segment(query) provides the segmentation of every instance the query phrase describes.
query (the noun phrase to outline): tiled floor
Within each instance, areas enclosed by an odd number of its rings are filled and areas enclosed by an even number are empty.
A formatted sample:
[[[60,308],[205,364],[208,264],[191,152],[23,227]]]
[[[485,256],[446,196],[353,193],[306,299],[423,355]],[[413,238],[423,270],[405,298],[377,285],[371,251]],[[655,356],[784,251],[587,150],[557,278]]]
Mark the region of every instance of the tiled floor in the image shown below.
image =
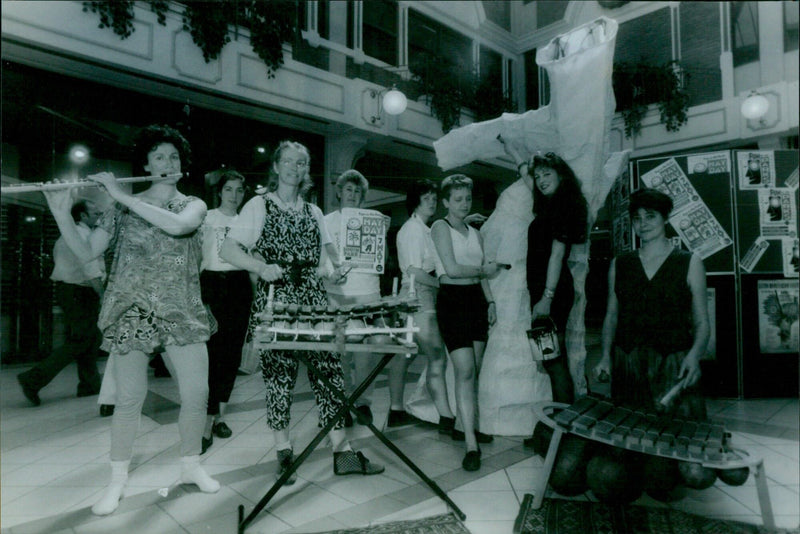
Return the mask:
[[[204,466],[224,485],[218,494],[200,494],[195,487],[175,486],[178,475],[177,389],[171,378],[151,378],[149,394],[134,451],[127,496],[113,515],[104,518],[92,516],[90,509],[107,481],[110,418],[99,418],[95,397],[75,399],[76,374],[71,366],[41,393],[43,404],[35,408],[25,400],[14,378],[24,367],[4,367],[0,373],[0,460],[1,492],[0,525],[3,533],[116,533],[204,533],[223,534],[236,532],[237,507],[242,504],[248,514],[274,481],[275,457],[274,444],[264,422],[263,385],[259,374],[238,377],[227,420],[235,435],[227,440],[217,439],[203,458]],[[387,464],[386,473],[372,477],[335,477],[332,472],[330,448],[325,443],[300,467],[298,484],[282,490],[246,531],[250,533],[305,533],[445,513],[446,506],[362,426],[349,430],[354,445],[370,458]],[[524,493],[531,493],[542,468],[542,460],[521,445],[522,438],[499,438],[483,448],[483,469],[472,474],[460,468],[463,446],[439,435],[433,427],[418,425],[389,430],[386,435],[436,481],[467,515],[466,527],[474,534],[510,534]],[[798,528],[800,521],[800,466],[798,436],[800,410],[797,398],[743,401],[709,400],[710,415],[733,431],[735,444],[764,457],[773,509],[779,526]],[[672,506],[686,511],[756,523],[761,522],[753,477],[742,487],[732,487],[719,483],[705,491],[691,491]],[[297,452],[316,434],[317,411],[302,371],[292,417],[292,434]],[[379,377],[373,409],[378,427],[384,426],[388,405],[385,377]],[[638,504],[664,506],[645,496]],[[420,358],[412,367],[412,379],[420,369]],[[166,498],[158,491],[169,487]]]

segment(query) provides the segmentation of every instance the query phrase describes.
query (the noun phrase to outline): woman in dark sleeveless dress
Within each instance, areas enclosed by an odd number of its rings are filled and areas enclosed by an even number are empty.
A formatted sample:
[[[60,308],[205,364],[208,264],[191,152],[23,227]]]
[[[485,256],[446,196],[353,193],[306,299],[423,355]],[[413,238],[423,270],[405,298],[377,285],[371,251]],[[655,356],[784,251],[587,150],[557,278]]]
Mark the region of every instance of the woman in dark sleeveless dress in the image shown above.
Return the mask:
[[[634,230],[641,240],[641,249],[620,255],[612,261],[609,273],[609,297],[602,338],[602,358],[593,371],[598,376],[610,374],[612,396],[615,403],[653,410],[666,411],[701,419],[706,419],[705,405],[697,387],[701,374],[699,359],[705,352],[709,336],[705,272],[701,258],[689,252],[674,248],[665,234],[665,224],[674,204],[668,196],[655,190],[643,189],[631,194],[629,210]],[[665,394],[681,382],[683,392],[672,402],[662,404]]]

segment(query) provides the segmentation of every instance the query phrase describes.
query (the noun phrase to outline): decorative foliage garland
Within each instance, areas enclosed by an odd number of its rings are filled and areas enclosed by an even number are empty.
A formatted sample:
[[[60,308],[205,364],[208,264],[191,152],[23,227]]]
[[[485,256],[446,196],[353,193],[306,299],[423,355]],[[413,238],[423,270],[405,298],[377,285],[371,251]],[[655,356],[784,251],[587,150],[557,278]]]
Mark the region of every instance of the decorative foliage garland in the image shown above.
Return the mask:
[[[689,97],[686,91],[689,77],[675,60],[659,66],[649,65],[643,62],[635,63],[618,63],[614,65],[613,78],[614,91],[617,102],[617,109],[621,111],[625,124],[625,133],[628,138],[637,136],[641,129],[641,122],[651,104],[657,104],[660,112],[660,120],[668,131],[678,131],[688,120]]]
[[[206,63],[218,58],[224,46],[231,40],[229,30],[231,25],[237,28],[241,26],[249,28],[251,44],[254,51],[266,64],[268,77],[272,78],[283,63],[283,43],[294,41],[297,30],[297,7],[295,2],[281,1],[239,0],[228,1],[224,0],[215,2],[187,2],[183,14],[183,28],[191,34],[195,43],[201,49]],[[136,30],[133,24],[135,2],[130,0],[83,2],[83,11],[100,14],[100,28],[110,28],[124,40]],[[168,0],[145,0],[157,16],[158,24],[166,25],[166,13],[169,8]]]

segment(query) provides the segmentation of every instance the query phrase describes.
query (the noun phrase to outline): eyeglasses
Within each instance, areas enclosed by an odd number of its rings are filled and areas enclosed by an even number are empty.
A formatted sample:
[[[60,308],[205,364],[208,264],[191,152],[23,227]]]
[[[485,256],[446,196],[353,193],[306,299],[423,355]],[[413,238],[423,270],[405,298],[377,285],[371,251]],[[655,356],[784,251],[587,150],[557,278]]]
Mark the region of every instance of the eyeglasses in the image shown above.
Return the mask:
[[[309,162],[304,160],[300,160],[296,161],[285,159],[283,159],[278,162],[282,165],[286,167],[294,167],[298,169],[303,169],[308,168]]]

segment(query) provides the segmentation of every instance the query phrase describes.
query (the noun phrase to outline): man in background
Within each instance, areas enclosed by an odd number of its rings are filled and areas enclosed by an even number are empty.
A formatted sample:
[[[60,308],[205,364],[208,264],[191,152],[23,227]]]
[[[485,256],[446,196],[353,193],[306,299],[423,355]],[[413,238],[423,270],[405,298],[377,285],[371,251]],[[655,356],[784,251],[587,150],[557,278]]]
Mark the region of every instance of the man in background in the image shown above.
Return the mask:
[[[31,369],[18,375],[17,379],[26,398],[34,405],[40,405],[39,391],[47,385],[72,361],[77,363],[78,378],[77,397],[97,395],[100,388],[100,377],[96,364],[101,338],[97,323],[105,276],[104,258],[99,257],[87,262],[73,254],[61,236],[54,245],[53,254],[54,268],[50,278],[55,282],[56,301],[62,310],[65,329],[65,343]],[[72,208],[71,213],[81,236],[87,240],[101,213],[93,202],[80,199]]]

